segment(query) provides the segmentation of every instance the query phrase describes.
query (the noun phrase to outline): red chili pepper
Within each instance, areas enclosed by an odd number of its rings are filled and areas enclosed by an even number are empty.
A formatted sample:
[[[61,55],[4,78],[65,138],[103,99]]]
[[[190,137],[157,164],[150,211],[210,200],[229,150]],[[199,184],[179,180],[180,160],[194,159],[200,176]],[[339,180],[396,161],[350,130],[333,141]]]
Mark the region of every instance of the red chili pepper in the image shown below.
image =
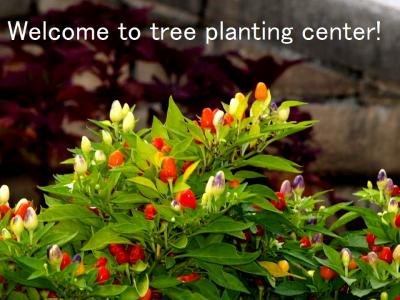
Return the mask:
[[[350,269],[348,270],[352,270],[358,267],[358,265],[354,259],[351,259],[351,260],[348,267]]]
[[[15,215],[20,215],[23,220],[24,218],[28,208],[32,206],[32,202],[30,201],[26,202],[28,203],[22,203],[24,204],[20,205],[17,211],[15,211]]]
[[[215,132],[216,130],[213,124],[214,113],[210,108],[206,108],[204,109],[203,109],[200,121],[201,127],[203,129],[209,129],[212,131],[210,132]]]
[[[130,256],[127,251],[123,250],[124,251],[119,251],[115,256],[116,260],[118,264],[123,264],[129,262],[130,258]]]
[[[137,263],[137,261],[141,260],[144,261],[145,259],[145,254],[143,249],[141,245],[134,245],[131,250],[130,252],[129,259],[130,264],[133,265]]]
[[[380,254],[379,258],[384,261],[386,261],[390,265],[393,259],[392,252],[390,247],[383,247],[383,248]]]
[[[161,150],[163,153],[170,153],[172,151],[172,147],[166,144],[166,145],[163,146]]]
[[[282,236],[277,236],[276,239],[279,243],[284,243],[285,242],[285,238]]]
[[[391,195],[393,197],[399,196],[400,194],[400,187],[398,185],[394,185],[392,190]]]
[[[182,165],[181,172],[182,174],[186,172],[185,171],[194,163],[190,161],[186,161],[188,162],[184,162],[183,167]]]
[[[255,99],[258,100],[264,100],[266,99],[268,94],[268,89],[264,82],[259,82],[256,87],[255,92]]]
[[[176,278],[178,281],[185,282],[191,282],[196,280],[199,279],[199,274],[197,273],[192,273],[188,275],[179,276]]]
[[[240,184],[239,180],[235,179],[233,180],[232,180],[228,182],[228,186],[232,188],[236,188],[240,186]]]
[[[163,138],[159,137],[156,137],[152,139],[152,145],[158,149],[160,152],[164,145],[164,141]]]
[[[376,237],[373,233],[369,232],[368,232],[365,239],[366,239],[367,242],[370,249],[375,243]]]
[[[124,250],[125,249],[124,245],[120,244],[110,244],[109,246],[109,250],[112,255],[114,256],[119,252]],[[101,259],[100,257],[99,260]]]
[[[5,278],[3,275],[0,275],[0,283],[3,283]]]
[[[0,216],[1,218],[5,217],[5,215],[12,209],[7,205],[4,204],[0,206]]]
[[[283,193],[279,192],[274,193],[276,194],[279,200],[277,201],[273,199],[272,198],[271,202],[275,207],[277,209],[283,211],[287,208],[286,201],[285,201]]]
[[[303,248],[310,248],[312,244],[310,239],[307,237],[302,237],[300,240],[300,247]]]
[[[108,164],[109,168],[119,167],[120,166],[125,162],[125,158],[122,152],[118,150],[117,150],[113,152],[109,155]]]
[[[177,201],[184,207],[194,209],[196,209],[197,205],[197,201],[195,196],[192,190],[189,189],[178,193],[177,197]]]
[[[397,229],[398,228],[400,227],[400,214],[399,214],[395,217],[394,224]]]
[[[328,267],[324,266],[321,266],[320,269],[320,274],[321,278],[328,281],[333,279],[336,278],[337,274],[337,273]]]
[[[152,298],[152,291],[149,287],[145,295],[144,296],[139,298],[139,300],[151,300]]]
[[[98,216],[100,216],[100,212],[98,208],[94,207],[89,207],[90,212],[91,211]]]
[[[59,298],[57,293],[53,291],[49,291],[48,296],[47,294],[47,299],[57,299]]]
[[[151,300],[162,300],[163,298],[162,294],[156,290],[152,290],[152,296]]]
[[[399,295],[395,297],[394,300],[400,300],[400,295]]]
[[[229,126],[227,127],[231,127],[232,122],[234,121],[234,117],[231,115],[227,113],[224,116],[224,125]]]
[[[345,284],[339,289],[340,293],[344,294],[348,294],[349,290],[349,286],[346,284]]]
[[[162,164],[162,168],[160,172],[160,178],[163,182],[168,183],[169,183],[169,180],[173,180],[171,181],[175,182],[177,178],[177,169],[174,158],[170,157],[168,157],[164,159]]]
[[[96,280],[99,284],[103,284],[106,281],[110,279],[110,271],[104,266],[103,266],[98,269],[98,272]]]
[[[72,260],[66,251],[65,253],[64,251],[60,266],[60,269],[63,270],[69,265],[72,263]]]
[[[382,251],[382,246],[380,245],[376,245],[371,247],[371,251],[378,253]]]
[[[257,286],[258,287],[259,287],[263,288],[265,285],[265,283],[263,279],[261,278],[257,278],[254,280]]]
[[[257,236],[261,236],[260,237],[265,235],[265,231],[264,227],[258,224],[257,223],[256,228],[257,232],[256,233]]]
[[[96,268],[102,267],[107,265],[108,259],[105,257],[100,257],[97,261],[95,265]],[[111,245],[110,246],[111,248]]]
[[[368,256],[366,255],[362,255],[360,258],[361,260],[368,263],[369,261]]]
[[[250,231],[249,230],[245,230],[243,231],[244,235],[244,241],[249,242],[252,240],[252,235]]]
[[[144,211],[145,215],[145,219],[149,220],[153,220],[155,216],[157,213],[157,211],[153,204],[147,204],[145,207]]]

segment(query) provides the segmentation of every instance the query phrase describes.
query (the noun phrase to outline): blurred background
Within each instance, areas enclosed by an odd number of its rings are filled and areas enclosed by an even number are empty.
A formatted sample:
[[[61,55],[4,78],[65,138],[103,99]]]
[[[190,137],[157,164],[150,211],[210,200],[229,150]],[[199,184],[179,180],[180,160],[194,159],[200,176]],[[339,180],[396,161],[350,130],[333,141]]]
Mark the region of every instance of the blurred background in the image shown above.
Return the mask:
[[[60,162],[69,156],[67,149],[79,144],[81,135],[88,134],[86,118],[105,118],[112,101],[118,99],[131,105],[136,104],[141,126],[147,125],[153,114],[163,118],[169,95],[173,96],[187,114],[194,118],[206,107],[216,107],[221,100],[227,102],[236,91],[251,91],[259,80],[271,86],[274,100],[297,99],[311,103],[306,107],[292,112],[292,120],[315,119],[321,120],[314,128],[283,141],[270,150],[303,165],[307,181],[317,189],[336,188],[330,200],[352,199],[352,193],[375,177],[380,168],[385,168],[396,184],[400,174],[400,101],[400,6],[398,0],[309,0],[305,1],[285,0],[185,0],[105,0],[91,1],[69,0],[15,0],[0,2],[0,183],[9,185],[15,198],[26,196],[40,199],[35,186],[50,184],[53,174],[65,171]],[[165,26],[191,26],[197,28],[198,38],[194,41],[154,41],[144,36],[138,41],[124,42],[116,38],[105,41],[88,42],[66,41],[8,41],[7,24],[8,20],[29,20],[38,26],[45,19],[49,26],[106,26],[111,32],[122,22],[128,26],[148,27],[152,22]],[[290,45],[283,45],[277,41],[217,41],[205,46],[203,34],[205,26],[216,24],[222,20],[230,26],[242,26],[265,20],[269,26],[290,26],[295,28],[295,42]],[[379,19],[382,24],[380,41],[305,41],[298,37],[305,26],[342,26],[346,21],[352,26],[374,26]],[[282,178],[276,173],[270,183],[277,188]]]

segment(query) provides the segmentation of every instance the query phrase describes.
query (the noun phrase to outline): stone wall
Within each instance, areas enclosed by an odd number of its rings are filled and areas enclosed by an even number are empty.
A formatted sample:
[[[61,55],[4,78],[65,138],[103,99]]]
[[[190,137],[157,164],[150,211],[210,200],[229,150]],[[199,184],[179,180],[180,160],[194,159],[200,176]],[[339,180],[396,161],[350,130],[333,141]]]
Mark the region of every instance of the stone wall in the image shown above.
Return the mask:
[[[308,26],[341,26],[345,21],[352,25],[366,26],[375,24],[378,19],[382,22],[381,41],[307,42],[299,38],[291,45],[284,45],[274,42],[215,42],[207,46],[207,52],[214,53],[235,49],[249,56],[260,56],[268,53],[278,58],[304,58],[305,62],[289,69],[272,85],[274,97],[287,97],[301,99],[311,103],[307,108],[320,123],[315,126],[315,143],[323,149],[315,167],[319,172],[327,174],[352,174],[373,176],[380,167],[385,167],[391,174],[400,175],[400,160],[396,158],[400,152],[400,145],[397,141],[400,124],[400,74],[400,65],[398,56],[400,52],[400,31],[399,6],[391,6],[383,0],[309,0],[305,1],[287,0],[189,0],[185,1],[173,0],[96,0],[117,5],[122,3],[135,6],[151,6],[153,17],[164,24],[197,26],[198,30],[207,25],[211,25],[223,19],[227,25],[237,26],[265,20],[272,25],[301,27]],[[81,0],[15,0],[0,2],[0,18],[8,18],[29,13],[29,6],[35,6],[41,13],[53,8],[64,8]]]

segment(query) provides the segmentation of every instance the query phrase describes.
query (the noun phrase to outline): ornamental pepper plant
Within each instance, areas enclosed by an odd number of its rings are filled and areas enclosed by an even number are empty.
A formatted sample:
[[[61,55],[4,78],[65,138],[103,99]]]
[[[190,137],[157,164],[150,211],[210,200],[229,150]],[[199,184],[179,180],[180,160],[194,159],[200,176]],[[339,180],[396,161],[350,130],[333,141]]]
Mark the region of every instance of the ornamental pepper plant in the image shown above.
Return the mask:
[[[399,189],[381,169],[375,190],[370,182],[368,188],[356,194],[362,199],[375,203],[380,211],[359,207],[347,202],[325,207],[323,200],[324,192],[312,195],[304,194],[306,184],[302,175],[297,174],[292,181],[284,180],[279,190],[273,190],[262,182],[268,171],[300,172],[300,165],[269,153],[271,145],[292,134],[310,127],[315,121],[288,122],[291,108],[305,104],[298,101],[285,101],[278,105],[271,101],[271,92],[264,83],[258,83],[252,96],[238,93],[219,107],[205,107],[196,119],[185,117],[171,98],[165,123],[154,117],[151,128],[135,130],[136,120],[134,108],[114,100],[107,121],[90,120],[97,129],[91,129],[95,140],[82,137],[80,147],[70,150],[73,156],[63,163],[71,166],[72,172],[55,176],[55,184],[42,188],[47,206],[40,209],[27,199],[21,199],[13,208],[8,204],[13,194],[5,184],[0,189],[0,296],[6,299],[194,299],[346,299],[365,298],[396,299],[399,295],[400,238],[398,204]],[[355,218],[363,218],[365,229],[338,234],[337,230]],[[339,211],[346,211],[339,219],[329,220]]]

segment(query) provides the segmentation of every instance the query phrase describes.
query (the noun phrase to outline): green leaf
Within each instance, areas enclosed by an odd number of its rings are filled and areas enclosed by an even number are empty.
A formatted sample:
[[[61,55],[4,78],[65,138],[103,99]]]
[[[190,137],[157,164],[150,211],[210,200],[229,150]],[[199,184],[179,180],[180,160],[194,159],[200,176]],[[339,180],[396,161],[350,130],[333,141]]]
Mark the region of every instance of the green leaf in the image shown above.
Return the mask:
[[[143,273],[144,274],[137,275],[135,276],[134,281],[134,285],[139,296],[142,297],[145,295],[149,287],[149,279],[147,274]]]
[[[331,247],[326,245],[323,245],[323,250],[330,263],[334,266],[334,270],[340,273],[341,273],[342,267],[341,260],[339,252],[338,252]]]
[[[348,209],[348,206],[351,205],[351,202],[341,202],[343,203],[339,203],[326,208],[321,212],[325,215],[327,215],[329,216],[333,215],[337,212],[343,209]]]
[[[331,225],[330,230],[333,231],[345,225],[350,222],[359,217],[359,214],[356,212],[350,212],[352,211],[348,212],[343,215],[338,219]]]
[[[289,100],[282,102],[279,107],[282,108],[294,107],[299,106],[305,105],[308,103],[304,102],[295,100]]]
[[[41,211],[41,212],[38,216],[39,221],[44,222],[53,222],[62,220],[75,219],[80,219],[78,220],[94,218],[95,219],[101,219],[95,214],[87,209],[83,209],[81,205],[73,204],[65,204],[63,205],[59,205],[51,207]]]
[[[36,288],[28,287],[27,290],[27,292],[29,300],[40,300],[41,298],[41,297],[37,289]]]
[[[32,257],[21,256],[15,258],[16,262],[22,266],[23,267],[28,267],[34,270],[42,270],[43,268],[43,264],[44,264],[42,260]]]
[[[250,228],[254,223],[249,222],[247,223],[236,221],[229,217],[225,216],[222,216],[210,223],[202,227],[193,234],[195,235],[205,233],[222,233],[240,231]]]
[[[144,220],[140,221],[136,221],[135,223],[124,223],[110,224],[109,227],[114,231],[121,234],[129,234],[131,235],[136,233],[145,231],[149,229],[149,223]]]
[[[181,282],[172,277],[165,275],[161,275],[163,276],[157,276],[152,279],[150,283],[151,286],[156,289],[163,289],[167,288],[174,287],[181,284]]]
[[[93,234],[93,235],[81,250],[83,251],[94,250],[102,249],[104,248],[108,245],[113,243],[120,244],[131,244],[130,240],[127,239],[123,237],[119,236],[117,232],[113,230],[109,227],[104,227],[98,231]]]
[[[239,167],[246,166],[251,166],[256,167],[263,168],[276,171],[282,171],[294,173],[301,173],[296,167],[301,167],[299,165],[286,159],[276,156],[264,154],[260,154],[255,156],[254,156],[247,160],[241,161]]]
[[[275,193],[272,189],[265,185],[257,184],[252,184],[254,185],[249,185],[246,189],[246,191],[254,193],[259,195],[265,198],[271,199],[278,200],[278,198]]]
[[[155,116],[153,116],[153,119],[151,133],[152,138],[160,137],[164,139],[164,140],[168,140],[169,139],[167,131],[164,126],[159,119]]]
[[[284,255],[286,259],[290,261],[294,259],[301,262],[301,263],[306,265],[306,267],[315,269],[318,267],[316,263],[305,255],[303,255],[303,252],[290,249],[292,250],[288,251],[290,250],[281,250],[281,251]]]
[[[145,177],[139,176],[138,177],[130,178],[127,180],[133,182],[137,184],[142,185],[151,189],[157,192],[159,192],[158,191],[154,183],[149,179]]]
[[[181,234],[178,239],[174,241],[170,241],[170,244],[174,247],[178,249],[182,249],[186,248],[186,247],[188,243],[188,239],[186,235],[182,234]]]
[[[29,287],[33,287],[47,289],[55,290],[56,289],[54,286],[48,279],[44,278],[38,278],[30,280],[26,279],[30,276],[30,272],[25,270],[21,271],[15,271],[3,270],[3,275],[8,279],[23,286]]]
[[[283,296],[288,296],[292,297],[293,296],[302,295],[308,293],[309,291],[305,283],[304,283],[297,281],[287,281],[282,283],[275,288],[274,292]]]
[[[8,300],[29,300],[29,299],[24,293],[20,292],[12,291],[7,297]]]
[[[272,211],[278,214],[282,214],[282,212],[280,210],[276,209],[274,205],[268,200],[264,199],[259,199],[255,197],[243,202],[248,203],[252,205],[255,205],[262,209]]]
[[[206,298],[202,295],[196,292],[192,292],[186,289],[185,289],[174,287],[162,290],[163,294],[164,294],[171,299],[178,300],[209,300]]]
[[[189,286],[195,291],[206,297],[209,300],[220,300],[219,292],[217,287],[212,281],[203,279],[200,279],[193,282],[186,284]]]
[[[123,293],[128,287],[129,286],[117,285],[104,285],[102,286],[97,286],[91,295],[93,296],[110,297],[114,297],[119,295]]]
[[[140,298],[140,297],[137,292],[135,288],[128,286],[125,291],[121,294],[119,299],[122,300],[136,300]]]
[[[8,241],[0,240],[0,256],[4,256],[5,257],[13,255],[13,253],[11,248],[7,242]]]
[[[372,288],[375,290],[379,289],[386,286],[392,282],[390,281],[379,281],[373,278],[371,280],[370,278],[370,283]]]
[[[362,298],[364,297],[373,291],[372,289],[362,289],[355,287],[356,288],[352,288],[351,291],[352,294],[357,297]]]
[[[265,175],[254,171],[250,171],[242,170],[237,172],[236,172],[234,176],[240,178],[247,179],[260,178],[264,178],[265,176]]]
[[[176,193],[187,190],[188,189],[190,189],[190,186],[184,182],[183,177],[180,177],[176,183],[174,184],[173,189],[173,193]]]
[[[55,244],[62,246],[68,243],[73,240],[78,236],[80,232],[78,231],[72,232],[66,231],[68,232],[62,232],[54,230],[52,230],[45,235],[41,238],[40,242],[40,246],[45,246]],[[54,225],[53,229],[56,227]]]
[[[270,277],[270,274],[256,262],[251,262],[251,263],[243,265],[236,265],[232,267],[242,272],[251,274],[259,276]]]
[[[205,263],[204,262],[199,264],[203,269],[207,270],[208,274],[208,277],[218,285],[228,289],[237,291],[245,293],[250,293],[247,289],[239,279],[235,276],[234,275],[224,271],[222,266],[220,265]]]
[[[117,192],[113,194],[113,199],[110,201],[117,204],[143,204],[150,203],[149,199],[141,195],[136,193],[121,192]]]
[[[264,210],[257,213],[248,217],[250,220],[254,221],[254,223],[263,225],[267,231],[275,234],[286,235],[288,230],[299,231],[285,216],[280,213],[274,212],[270,210]]]
[[[340,276],[343,280],[344,281],[345,281],[348,286],[350,286],[355,282],[358,280],[354,278],[349,278],[344,276]]]
[[[308,230],[314,232],[322,233],[324,235],[333,237],[337,239],[341,239],[341,237],[334,233],[324,227],[317,225],[306,225],[305,227],[304,225],[304,230]]]
[[[170,154],[170,156],[175,157],[179,156],[177,154],[185,152],[190,146],[191,145],[193,140],[192,137],[188,137],[190,138],[185,138],[177,144],[173,146],[172,150]]]
[[[178,255],[177,257],[190,257],[195,258],[202,261],[219,264],[228,265],[238,265],[247,264],[255,260],[259,256],[260,252],[246,253],[238,253],[236,249],[233,245],[225,243],[220,243],[218,244],[212,244],[208,245],[203,248],[194,249],[182,255]]]
[[[166,125],[168,129],[173,129],[179,132],[179,131],[183,131],[184,127],[184,117],[178,107],[175,103],[172,97],[170,97],[169,102],[169,104],[167,112]]]
[[[161,194],[166,195],[169,193],[169,187],[167,183],[165,183],[159,179],[158,178],[154,179],[156,180],[156,185],[157,189]]]
[[[132,267],[132,268],[136,273],[140,273],[147,269],[148,266],[149,265],[141,260],[137,261]]]

